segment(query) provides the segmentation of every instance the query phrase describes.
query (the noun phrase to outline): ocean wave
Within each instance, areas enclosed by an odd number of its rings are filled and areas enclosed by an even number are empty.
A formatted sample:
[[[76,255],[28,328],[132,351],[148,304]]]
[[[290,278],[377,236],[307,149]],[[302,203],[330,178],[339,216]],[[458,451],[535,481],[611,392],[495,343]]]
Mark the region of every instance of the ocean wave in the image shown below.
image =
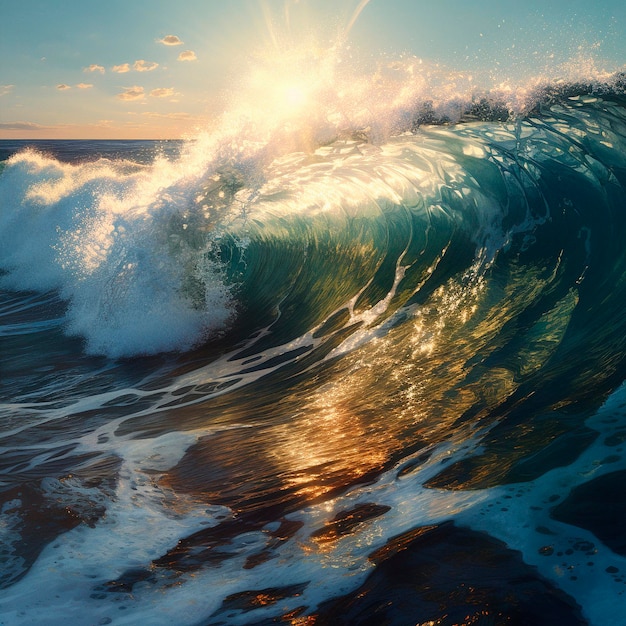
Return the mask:
[[[605,233],[606,226],[590,218],[589,204],[606,206],[612,220],[619,212],[624,139],[623,74],[602,81],[535,85],[523,111],[513,112],[497,93],[475,95],[465,102],[456,97],[439,107],[412,99],[377,114],[387,126],[385,139],[369,125],[345,129],[340,119],[322,144],[295,151],[284,135],[293,132],[295,120],[279,117],[260,124],[256,118],[226,119],[219,130],[190,141],[176,159],[157,155],[152,163],[106,159],[83,163],[64,163],[31,149],[14,155],[5,164],[0,180],[4,208],[0,222],[2,287],[20,290],[56,291],[67,301],[66,332],[84,337],[86,352],[118,357],[191,349],[245,321],[249,310],[279,337],[282,324],[291,327],[285,338],[313,332],[339,311],[349,309],[352,324],[358,311],[373,310],[373,319],[382,319],[428,292],[435,276],[470,270],[480,275],[516,242],[526,249],[566,215],[567,229],[574,229],[581,280],[590,265],[589,250],[598,228]],[[457,248],[466,259],[442,270]],[[329,113],[318,130],[328,133]],[[447,112],[456,110],[454,124]]]
[[[53,606],[56,620],[113,619],[120,613],[155,623],[223,621],[246,624],[298,618],[332,622],[350,603],[357,622],[371,607],[359,604],[396,564],[431,573],[423,589],[441,592],[445,610],[406,609],[395,621],[436,620],[468,585],[465,547],[480,545],[480,572],[471,571],[472,588],[502,599],[502,614],[550,619],[582,621],[570,593],[599,624],[616,614],[615,596],[623,592],[618,521],[610,519],[623,477],[625,340],[626,114],[620,87],[556,86],[533,100],[526,114],[505,115],[495,103],[456,120],[427,125],[406,108],[408,125],[338,126],[284,142],[290,128],[275,119],[260,127],[244,119],[182,145],[179,157],[145,160],[98,158],[65,161],[31,149],[6,160],[0,179],[0,329],[2,340],[2,507],[4,575],[0,579],[7,619],[49,622]],[[574,509],[594,506],[594,490],[607,494],[590,522]],[[539,584],[537,608],[518,580]],[[500,596],[501,581],[514,563],[516,575]]]

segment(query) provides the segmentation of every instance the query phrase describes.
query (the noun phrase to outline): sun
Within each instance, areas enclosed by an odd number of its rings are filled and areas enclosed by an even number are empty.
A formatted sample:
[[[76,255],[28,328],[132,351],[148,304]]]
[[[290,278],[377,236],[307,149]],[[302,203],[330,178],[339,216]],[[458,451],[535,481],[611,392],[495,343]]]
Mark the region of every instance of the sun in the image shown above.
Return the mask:
[[[307,94],[307,90],[305,86],[301,85],[290,85],[284,88],[284,94],[285,100],[288,105],[292,107],[300,107],[306,104],[308,98]]]
[[[246,98],[248,102],[265,110],[265,118],[269,119],[290,121],[312,115],[323,99],[324,94],[333,89],[337,62],[335,49],[322,49],[309,41],[293,46],[266,50],[255,59],[250,73]]]

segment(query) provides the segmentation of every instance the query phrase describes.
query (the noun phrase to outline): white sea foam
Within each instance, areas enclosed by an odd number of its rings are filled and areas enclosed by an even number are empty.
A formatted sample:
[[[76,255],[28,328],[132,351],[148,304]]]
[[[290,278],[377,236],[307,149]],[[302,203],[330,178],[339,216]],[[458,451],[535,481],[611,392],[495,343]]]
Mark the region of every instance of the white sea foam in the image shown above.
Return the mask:
[[[103,160],[85,164],[65,164],[35,152],[29,151],[12,157],[0,178],[0,266],[8,271],[0,280],[2,287],[19,290],[58,291],[68,303],[66,327],[69,333],[84,336],[87,351],[115,357],[188,349],[216,329],[222,329],[231,314],[230,292],[223,282],[219,264],[205,258],[210,243],[208,234],[198,229],[193,233],[187,230],[188,213],[193,210],[189,199],[201,171],[190,173],[180,165],[159,160],[152,165],[143,167]]]

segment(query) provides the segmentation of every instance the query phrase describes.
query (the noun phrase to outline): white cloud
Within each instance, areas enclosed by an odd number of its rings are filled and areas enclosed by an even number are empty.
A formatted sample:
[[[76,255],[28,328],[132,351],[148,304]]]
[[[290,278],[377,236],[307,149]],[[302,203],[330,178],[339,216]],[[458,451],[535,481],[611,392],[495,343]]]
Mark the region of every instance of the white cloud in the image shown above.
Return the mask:
[[[125,88],[124,92],[117,95],[118,99],[126,101],[130,101],[141,100],[145,98],[144,88],[139,86],[132,86],[134,87]]]
[[[0,123],[0,130],[16,130],[35,131],[50,128],[35,123],[29,122],[10,122],[6,123]]]
[[[160,119],[183,120],[191,120],[198,119],[187,113],[182,112],[176,113],[172,113],[164,114],[156,112],[144,112],[140,115],[152,118]]]
[[[95,64],[92,64],[91,66],[85,67],[83,71],[86,72],[98,72],[102,74],[106,73],[105,72],[105,68],[103,66]]]
[[[8,94],[13,90],[14,86],[15,85],[9,84],[7,85],[0,85],[0,97]]]
[[[113,72],[120,73],[125,73],[130,71],[130,67],[128,63],[122,63],[124,64],[116,65],[111,68]]]
[[[151,71],[157,68],[159,64],[155,62],[148,62],[142,59],[137,61],[133,64],[133,68],[137,71],[142,72]]]
[[[163,38],[156,41],[160,43],[167,46],[174,46],[181,45],[184,43],[178,36],[174,35],[168,35]]]
[[[176,95],[174,89],[175,88],[156,88],[150,91],[150,96],[159,98],[170,97]]]
[[[181,52],[178,57],[179,62],[180,61],[193,61],[197,60],[197,57],[194,51],[190,50],[186,50],[186,51]]]
[[[60,91],[72,89],[70,88],[72,87],[66,84],[58,84],[56,87],[57,90],[62,90]]]
[[[75,85],[79,89],[89,89],[93,87],[93,84],[83,83],[79,83]]]

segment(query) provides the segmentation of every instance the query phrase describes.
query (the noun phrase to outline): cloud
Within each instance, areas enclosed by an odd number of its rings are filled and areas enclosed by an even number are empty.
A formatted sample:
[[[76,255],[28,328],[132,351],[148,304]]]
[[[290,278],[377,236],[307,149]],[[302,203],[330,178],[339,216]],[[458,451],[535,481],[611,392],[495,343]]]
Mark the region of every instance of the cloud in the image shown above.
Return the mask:
[[[9,122],[7,123],[0,123],[0,130],[35,131],[50,128],[35,123],[27,122]]]
[[[139,86],[132,86],[134,87],[125,88],[124,92],[117,95],[118,99],[126,101],[132,101],[141,100],[145,98],[144,88]]]
[[[62,90],[60,91],[72,89],[70,88],[72,87],[66,84],[58,84],[56,87],[57,90]]]
[[[93,84],[82,83],[78,83],[77,85],[76,83],[76,88],[81,89],[89,89],[93,87]]]
[[[142,72],[151,71],[157,68],[159,64],[155,62],[148,62],[142,59],[137,61],[133,64],[133,68],[137,71]]]
[[[144,116],[157,119],[183,120],[190,120],[199,119],[194,117],[188,113],[181,112],[177,113],[172,113],[164,114],[156,112],[144,112],[140,115]]]
[[[13,90],[14,86],[15,85],[9,84],[7,85],[0,85],[0,97],[8,94]]]
[[[135,61],[131,68],[130,63],[125,63],[118,65],[116,65],[111,68],[112,71],[118,73],[125,73],[129,72],[133,69],[139,72],[145,72],[152,71],[160,65],[156,62],[151,62],[141,59]]]
[[[156,41],[160,43],[167,46],[174,46],[181,45],[184,43],[178,36],[174,35],[168,35],[163,38]]]
[[[166,97],[170,97],[176,95],[174,89],[175,88],[158,88],[151,90],[149,95],[153,97],[163,98]]]
[[[102,74],[106,73],[105,72],[105,68],[103,66],[95,64],[91,64],[90,66],[84,68],[83,71],[86,72],[99,72]]]
[[[178,57],[179,62],[180,61],[193,61],[197,60],[197,57],[194,51],[190,50],[186,50],[186,51],[181,52]]]

